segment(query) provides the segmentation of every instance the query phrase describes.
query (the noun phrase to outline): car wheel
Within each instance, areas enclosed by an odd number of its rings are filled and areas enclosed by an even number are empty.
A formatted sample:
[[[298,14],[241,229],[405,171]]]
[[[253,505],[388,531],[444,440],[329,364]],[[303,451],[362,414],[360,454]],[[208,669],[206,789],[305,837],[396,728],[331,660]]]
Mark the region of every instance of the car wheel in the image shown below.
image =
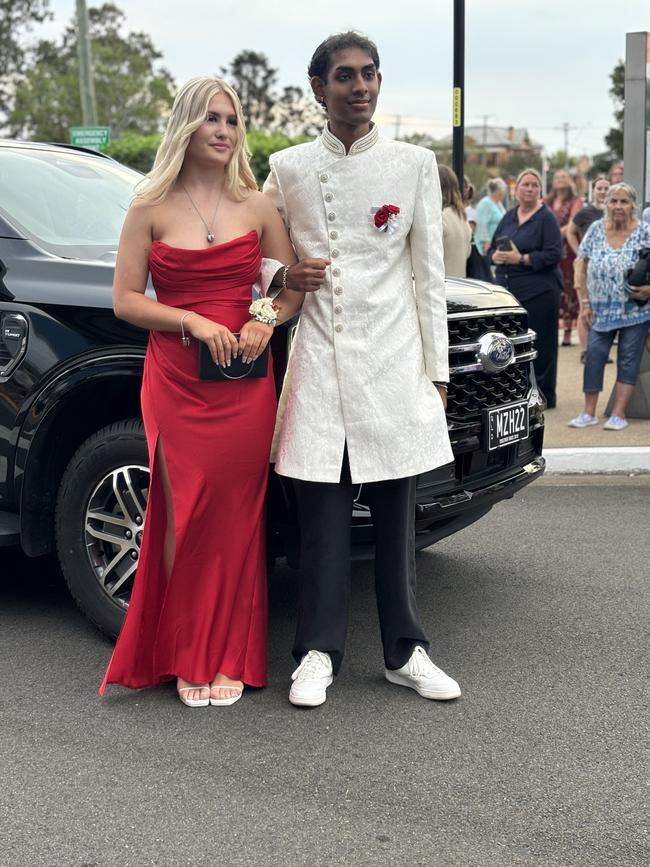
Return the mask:
[[[149,484],[148,451],[142,423],[137,418],[112,424],[100,430],[83,443],[71,459],[63,476],[58,494],[56,512],[56,536],[58,555],[66,582],[75,601],[84,614],[105,634],[115,638],[121,628],[128,605],[139,558]]]

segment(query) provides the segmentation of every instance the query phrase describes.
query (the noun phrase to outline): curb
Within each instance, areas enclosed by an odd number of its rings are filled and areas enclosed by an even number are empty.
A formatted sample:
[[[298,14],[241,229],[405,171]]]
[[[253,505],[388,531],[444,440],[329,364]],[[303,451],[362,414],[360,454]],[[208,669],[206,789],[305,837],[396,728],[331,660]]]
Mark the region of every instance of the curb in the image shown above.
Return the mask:
[[[546,469],[546,474],[585,474],[589,473],[598,474],[650,474],[650,447],[598,447],[588,448],[552,448],[544,450],[543,455],[547,462]]]

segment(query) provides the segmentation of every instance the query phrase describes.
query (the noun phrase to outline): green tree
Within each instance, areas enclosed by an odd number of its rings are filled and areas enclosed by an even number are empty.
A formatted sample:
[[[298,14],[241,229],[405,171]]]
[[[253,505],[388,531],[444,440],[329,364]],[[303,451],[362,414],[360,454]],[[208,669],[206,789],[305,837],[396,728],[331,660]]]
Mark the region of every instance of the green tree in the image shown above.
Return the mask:
[[[610,161],[623,158],[624,120],[625,96],[625,62],[621,59],[614,68],[610,76],[611,86],[608,92],[614,103],[614,117],[618,126],[611,128],[605,137],[605,142],[610,152]]]
[[[221,67],[221,74],[229,80],[239,97],[247,124],[252,129],[268,129],[272,124],[272,109],[275,101],[274,90],[277,80],[277,71],[271,67],[268,58],[264,54],[250,50],[246,50],[239,53],[232,61],[229,67]]]
[[[287,86],[281,92],[277,90],[278,73],[270,64],[269,59],[262,53],[246,50],[241,52],[231,61],[230,65],[220,69],[220,74],[231,83],[240,98],[247,126],[251,130],[260,130],[270,133],[278,133],[290,138],[301,136],[313,136],[323,124],[323,115],[312,100],[306,97],[302,89],[296,86]]]
[[[117,138],[126,131],[149,135],[159,132],[173,99],[174,82],[169,73],[157,64],[161,57],[147,34],[134,32],[123,35],[124,14],[113,3],[105,3],[101,6],[89,8],[89,30],[92,46],[94,79],[99,123],[111,127],[112,137]],[[76,21],[72,21],[59,41],[40,41],[34,51],[34,63],[17,86],[14,107],[9,118],[11,133],[36,139],[68,141],[70,127],[81,125],[81,111],[78,78],[77,41]]]
[[[123,164],[143,173],[149,172],[153,165],[154,159],[161,140],[161,135],[157,133],[146,135],[135,132],[126,132],[108,146],[105,150],[107,154]]]
[[[0,0],[0,115],[7,115],[11,108],[14,85],[17,78],[23,74],[28,55],[28,49],[24,43],[25,34],[35,23],[39,23],[52,16],[48,8],[50,0]]]
[[[541,155],[537,154],[514,154],[499,167],[499,175],[506,180],[512,180],[518,176],[520,172],[527,168],[533,168],[540,172],[542,169],[542,162]]]
[[[262,186],[269,172],[269,157],[276,152],[307,140],[307,137],[290,137],[280,132],[268,133],[261,130],[251,130],[248,134],[247,139],[249,147],[252,153],[250,164],[259,185]]]
[[[549,168],[553,171],[560,169],[576,167],[577,163],[577,158],[568,156],[563,148],[548,156]]]
[[[306,97],[301,88],[294,86],[288,86],[283,89],[282,93],[273,105],[272,114],[271,129],[292,138],[299,137],[312,137],[318,134],[323,126],[324,118],[322,111],[317,107],[313,100]]]
[[[437,141],[433,137],[425,133],[414,132],[400,137],[399,140],[429,149],[437,152],[439,146]]]

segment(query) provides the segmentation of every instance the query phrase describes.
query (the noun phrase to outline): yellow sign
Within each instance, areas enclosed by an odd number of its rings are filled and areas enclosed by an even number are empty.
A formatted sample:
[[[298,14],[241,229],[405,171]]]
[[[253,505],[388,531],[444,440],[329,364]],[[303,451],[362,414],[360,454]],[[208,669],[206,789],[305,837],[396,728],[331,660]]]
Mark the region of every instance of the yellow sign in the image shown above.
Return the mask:
[[[453,90],[453,127],[460,127],[462,123],[462,89],[456,86]]]

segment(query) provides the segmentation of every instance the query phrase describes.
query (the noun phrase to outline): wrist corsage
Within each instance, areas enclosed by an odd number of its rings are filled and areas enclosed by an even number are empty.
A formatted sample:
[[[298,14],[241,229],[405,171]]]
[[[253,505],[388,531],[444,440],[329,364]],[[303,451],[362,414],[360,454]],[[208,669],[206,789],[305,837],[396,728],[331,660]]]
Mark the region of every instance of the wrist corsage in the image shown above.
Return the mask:
[[[277,321],[279,308],[270,298],[265,297],[256,300],[249,306],[249,312],[253,319],[267,325],[275,325]]]
[[[376,210],[374,217],[374,224],[377,230],[386,232],[388,235],[392,235],[398,228],[398,223],[397,216],[400,212],[400,207],[390,204],[385,204]]]

